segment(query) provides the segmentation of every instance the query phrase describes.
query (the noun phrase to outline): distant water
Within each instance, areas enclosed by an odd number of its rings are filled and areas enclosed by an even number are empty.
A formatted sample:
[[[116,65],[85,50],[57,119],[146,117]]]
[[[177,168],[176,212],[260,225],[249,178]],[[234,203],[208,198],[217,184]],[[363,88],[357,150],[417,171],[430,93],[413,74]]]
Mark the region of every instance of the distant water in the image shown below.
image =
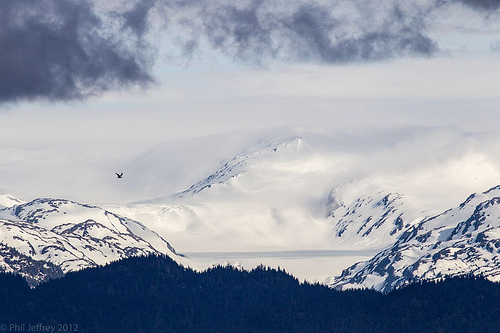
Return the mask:
[[[380,251],[381,249],[372,249],[368,250],[308,250],[300,251],[296,250],[292,251],[275,251],[253,252],[187,252],[180,254],[188,258],[195,259],[232,259],[255,258],[272,258],[293,259],[313,257],[338,257],[361,256],[372,256]]]

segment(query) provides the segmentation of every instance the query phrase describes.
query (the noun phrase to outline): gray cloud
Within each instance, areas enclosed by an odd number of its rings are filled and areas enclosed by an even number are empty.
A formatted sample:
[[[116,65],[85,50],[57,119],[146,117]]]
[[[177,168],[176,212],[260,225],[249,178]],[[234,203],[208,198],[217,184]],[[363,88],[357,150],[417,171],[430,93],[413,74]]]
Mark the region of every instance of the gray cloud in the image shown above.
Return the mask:
[[[148,71],[149,65],[149,57],[147,47],[136,47],[142,42],[133,36],[142,34],[145,29],[141,22],[141,11],[133,10],[126,13],[124,21],[115,18],[112,22],[98,15],[92,5],[86,1],[41,0],[37,1],[22,0],[4,2],[0,8],[0,102],[10,102],[39,99],[58,100],[80,99],[120,86],[134,84],[146,84],[154,81]],[[114,33],[118,26],[121,34]],[[138,5],[133,9],[142,9]]]
[[[500,7],[500,0],[455,0],[462,3],[472,8],[477,10],[494,11],[498,10]]]
[[[3,3],[0,9],[0,103],[39,99],[54,100],[82,99],[108,90],[131,85],[146,85],[154,81],[151,72],[154,56],[154,47],[148,34],[152,26],[159,26],[177,46],[182,57],[189,58],[207,46],[246,64],[261,66],[271,61],[307,62],[329,64],[339,64],[380,61],[401,57],[426,57],[434,55],[439,49],[437,43],[427,35],[427,26],[435,8],[459,2],[480,10],[497,10],[500,6],[500,0],[457,0],[446,2],[432,0],[415,2],[355,0],[351,1],[257,0],[218,1],[204,0],[129,0],[107,11],[87,0],[17,0]]]
[[[334,1],[324,4],[309,2],[300,4],[291,2],[285,7],[279,5],[278,1],[253,0],[244,4],[238,2],[213,6],[210,2],[203,2],[203,7],[198,13],[199,21],[191,24],[197,25],[196,31],[202,30],[211,46],[243,62],[260,64],[270,59],[297,61],[311,61],[330,64],[337,64],[367,61],[376,61],[403,56],[430,56],[438,50],[436,43],[425,34],[425,9],[411,8],[405,10],[395,3],[378,10],[378,6],[373,6],[362,0],[354,1],[348,12],[342,12],[342,3]]]
[[[148,17],[149,13],[155,5],[156,1],[154,0],[138,0],[131,9],[127,10],[121,14],[115,13],[116,17],[120,18],[121,16],[125,22],[122,28],[129,28],[139,36],[143,36],[148,30],[149,26],[149,21]]]

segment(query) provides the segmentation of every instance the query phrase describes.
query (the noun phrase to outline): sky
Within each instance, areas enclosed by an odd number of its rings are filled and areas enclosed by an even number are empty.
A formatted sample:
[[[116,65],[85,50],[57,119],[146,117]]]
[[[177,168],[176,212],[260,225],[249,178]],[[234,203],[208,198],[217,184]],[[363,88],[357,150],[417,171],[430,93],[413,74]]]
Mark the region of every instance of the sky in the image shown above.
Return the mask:
[[[405,138],[404,132],[419,133],[421,127],[434,129],[458,145],[472,136],[488,159],[495,156],[499,128],[500,26],[500,0],[464,0],[354,1],[260,0],[242,1],[146,0],[102,1],[19,0],[2,3],[0,14],[0,192],[13,194],[27,200],[42,196],[61,197],[87,202],[126,202],[159,196],[188,187],[264,133],[338,132],[370,142],[375,135],[389,146]],[[124,186],[116,184],[113,172],[138,173],[149,172]],[[417,156],[426,155],[425,147],[414,144]]]

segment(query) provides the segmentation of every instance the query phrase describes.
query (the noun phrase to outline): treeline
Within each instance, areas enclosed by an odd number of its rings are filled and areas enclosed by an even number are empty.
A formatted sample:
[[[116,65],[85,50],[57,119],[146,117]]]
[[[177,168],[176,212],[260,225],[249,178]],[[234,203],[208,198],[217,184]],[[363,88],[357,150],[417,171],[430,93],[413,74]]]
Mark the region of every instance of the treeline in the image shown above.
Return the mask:
[[[371,290],[364,290],[339,292],[318,284],[300,284],[298,280],[283,271],[259,267],[249,272],[229,267],[216,267],[200,274],[180,266],[167,257],[149,257],[125,259],[106,266],[68,274],[63,278],[47,282],[32,290],[21,277],[10,275],[0,275],[0,330],[13,331],[16,327],[28,331],[28,325],[56,325],[56,331],[99,332],[498,332],[500,325],[500,285],[481,278],[467,277],[451,278],[439,283],[426,282],[413,284],[385,295]]]

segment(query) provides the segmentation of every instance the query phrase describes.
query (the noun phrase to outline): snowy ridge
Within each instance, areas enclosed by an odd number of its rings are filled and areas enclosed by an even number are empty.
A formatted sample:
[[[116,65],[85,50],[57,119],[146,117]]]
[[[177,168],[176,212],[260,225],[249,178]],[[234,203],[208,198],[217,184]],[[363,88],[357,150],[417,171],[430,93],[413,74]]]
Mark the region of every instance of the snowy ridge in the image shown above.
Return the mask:
[[[0,266],[1,271],[18,273],[26,277],[31,284],[35,285],[47,279],[57,277],[68,272],[101,265],[127,257],[154,254],[163,254],[175,256],[175,251],[165,239],[138,222],[115,214],[95,206],[85,205],[66,200],[56,199],[37,199],[27,203],[0,210],[0,243],[2,247],[2,253],[10,253],[7,257],[3,257]],[[33,272],[31,268],[34,262],[47,264],[44,270]],[[24,259],[15,261],[18,257]]]
[[[250,159],[256,156],[271,152],[271,151],[276,152],[282,147],[286,147],[296,141],[300,141],[302,137],[295,136],[277,140],[270,141],[268,140],[263,140],[258,144],[248,149],[227,162],[218,170],[201,181],[192,185],[192,186],[185,190],[174,195],[174,198],[182,198],[189,195],[194,195],[216,184],[221,184],[238,175],[245,172],[245,167]]]
[[[409,206],[408,201],[404,196],[396,193],[387,193],[382,191],[375,194],[362,197],[356,199],[348,205],[342,202],[338,203],[336,198],[341,198],[341,189],[334,189],[331,193],[329,202],[332,210],[328,218],[333,228],[335,241],[359,245],[363,245],[365,247],[390,245],[396,241],[397,237],[401,235],[406,229],[422,220],[422,217]]]
[[[366,287],[386,292],[413,281],[424,280],[433,280],[468,273],[485,276],[492,281],[500,281],[500,185],[480,194],[473,194],[459,206],[436,216],[425,219],[418,224],[407,229],[399,238],[393,246],[379,253],[370,260],[358,263],[344,270],[341,276],[332,281],[332,286],[341,289]]]

